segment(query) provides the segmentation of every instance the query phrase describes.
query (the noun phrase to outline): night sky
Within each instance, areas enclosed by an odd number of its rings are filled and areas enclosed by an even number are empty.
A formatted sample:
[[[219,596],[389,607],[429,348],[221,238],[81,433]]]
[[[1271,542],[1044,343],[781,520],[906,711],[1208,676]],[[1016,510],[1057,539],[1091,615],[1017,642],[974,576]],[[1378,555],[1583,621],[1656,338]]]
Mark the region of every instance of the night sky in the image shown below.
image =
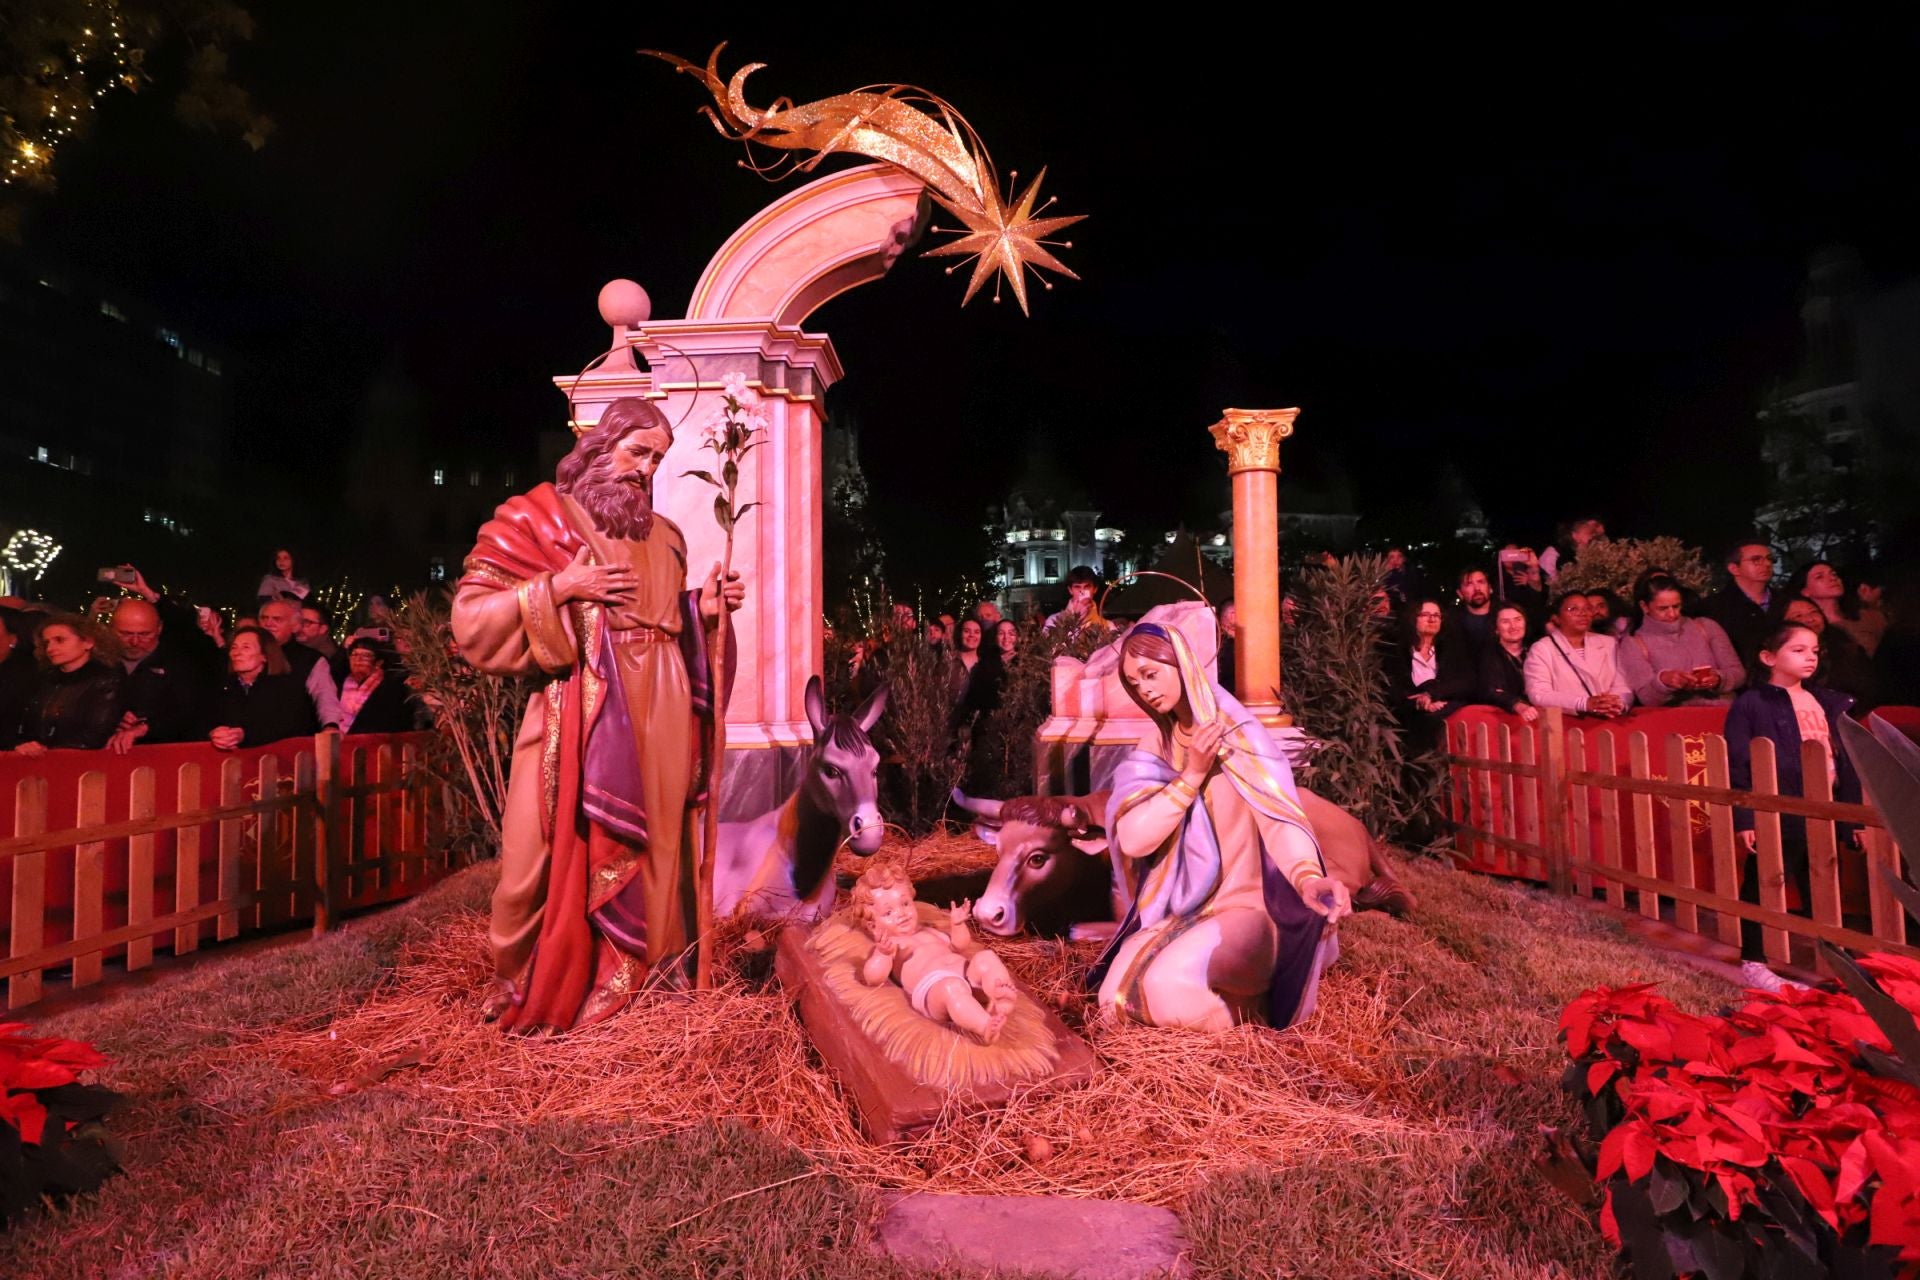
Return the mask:
[[[247,447],[325,495],[378,379],[411,383],[438,438],[504,441],[562,420],[550,375],[575,369],[605,346],[593,296],[613,276],[640,280],[661,317],[678,315],[704,262],[741,220],[785,191],[734,167],[740,151],[699,118],[700,86],[632,50],[660,46],[696,60],[729,38],[725,68],[761,60],[750,97],[806,99],[886,80],[925,85],[965,111],[1004,172],[1046,166],[1059,211],[1089,213],[1065,259],[1084,278],[1036,295],[1032,318],[981,297],[962,311],[963,280],[920,258],[817,312],[849,370],[830,407],[858,418],[880,526],[897,574],[944,579],[974,547],[951,534],[999,499],[1037,451],[1078,475],[1115,524],[1202,522],[1226,504],[1223,464],[1203,432],[1222,406],[1304,406],[1286,469],[1309,483],[1348,477],[1371,536],[1411,533],[1442,463],[1456,462],[1501,533],[1538,542],[1556,515],[1596,507],[1616,532],[1717,538],[1744,525],[1759,494],[1753,415],[1769,383],[1793,372],[1806,257],[1824,243],[1856,244],[1881,279],[1920,270],[1920,113],[1912,109],[1917,27],[1806,20],[1639,21],[1610,31],[1570,24],[1306,25],[1062,26],[1053,35],[932,10],[924,39],[871,9],[836,37],[797,42],[772,20],[658,22],[652,7],[386,5],[355,23],[339,5],[254,4],[260,37],[236,56],[236,73],[279,127],[261,153],[175,125],[161,93],[110,101],[90,138],[60,156],[60,192],[40,205],[28,241],[158,304],[235,350]]]

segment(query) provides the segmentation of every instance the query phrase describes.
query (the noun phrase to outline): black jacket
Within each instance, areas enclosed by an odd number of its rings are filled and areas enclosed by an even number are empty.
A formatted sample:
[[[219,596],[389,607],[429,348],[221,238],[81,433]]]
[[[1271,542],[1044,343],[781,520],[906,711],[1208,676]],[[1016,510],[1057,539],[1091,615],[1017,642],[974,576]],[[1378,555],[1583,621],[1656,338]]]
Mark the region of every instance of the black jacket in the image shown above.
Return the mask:
[[[1731,584],[1703,600],[1699,614],[1718,623],[1727,634],[1742,662],[1751,666],[1773,620],[1769,608],[1755,603],[1735,585]]]
[[[205,696],[197,673],[190,666],[175,662],[161,648],[124,675],[124,709],[147,723],[149,729],[138,741],[143,744],[171,743],[198,740],[205,737],[210,725],[205,723]]]
[[[1525,647],[1520,657],[1512,656],[1497,642],[1481,654],[1479,666],[1479,680],[1478,701],[1498,707],[1511,714],[1519,704],[1526,702],[1526,690],[1523,671]]]
[[[124,677],[119,670],[91,660],[73,672],[49,668],[40,671],[28,693],[15,742],[36,741],[50,748],[97,749],[105,747],[119,724],[123,708]]]
[[[406,732],[414,729],[413,702],[403,676],[389,670],[382,673],[380,682],[355,714],[348,732],[354,734],[369,734]]]
[[[0,662],[0,749],[9,749],[16,745],[27,699],[38,676],[38,667],[34,657],[32,645],[29,641],[18,644],[6,659]]]
[[[240,727],[244,732],[243,746],[249,747],[317,733],[319,724],[302,676],[292,674],[276,675],[262,673],[250,687],[242,683],[237,676],[230,676],[216,699],[212,727]]]
[[[1417,685],[1412,680],[1412,650],[1403,642],[1392,644],[1384,652],[1391,702],[1397,708],[1405,708],[1416,693],[1424,693],[1433,699],[1447,704],[1442,714],[1450,714],[1460,706],[1476,700],[1479,681],[1473,649],[1462,635],[1437,639],[1435,648],[1437,674],[1435,678]]]
[[[1752,739],[1768,737],[1776,748],[1776,792],[1784,797],[1805,795],[1801,756],[1802,737],[1789,694],[1785,689],[1769,684],[1743,690],[1730,707],[1723,730],[1728,752],[1730,783],[1734,790],[1752,790]],[[1862,802],[1861,784],[1842,742],[1839,724],[1855,701],[1847,693],[1809,683],[1802,687],[1815,698],[1826,715],[1836,773],[1834,800],[1857,804]],[[1781,815],[1782,837],[1790,843],[1805,843],[1805,819],[1790,815]],[[1735,830],[1752,830],[1756,824],[1753,809],[1735,808]],[[1836,824],[1841,838],[1850,838],[1852,824]]]

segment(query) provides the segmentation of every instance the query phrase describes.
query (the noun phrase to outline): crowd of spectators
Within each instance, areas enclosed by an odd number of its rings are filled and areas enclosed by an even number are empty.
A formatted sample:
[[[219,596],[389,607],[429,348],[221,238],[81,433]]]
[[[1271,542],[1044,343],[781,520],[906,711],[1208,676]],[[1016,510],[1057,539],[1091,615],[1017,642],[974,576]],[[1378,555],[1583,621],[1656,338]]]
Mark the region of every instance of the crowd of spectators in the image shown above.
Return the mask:
[[[1579,715],[1616,719],[1633,708],[1731,703],[1758,679],[1762,646],[1781,623],[1795,623],[1813,634],[1818,665],[1808,684],[1846,695],[1857,712],[1885,703],[1918,701],[1915,619],[1890,619],[1881,587],[1870,579],[1853,581],[1824,559],[1801,565],[1778,586],[1774,552],[1758,535],[1730,544],[1722,558],[1726,584],[1699,597],[1663,568],[1650,568],[1639,576],[1626,603],[1604,590],[1553,590],[1553,579],[1605,528],[1594,520],[1571,521],[1571,537],[1549,557],[1509,547],[1493,571],[1474,565],[1459,574],[1448,601],[1421,588],[1394,558],[1377,609],[1400,605],[1399,625],[1381,647],[1397,717],[1416,746],[1438,742],[1445,717],[1467,705],[1492,705],[1532,721],[1548,706]]]
[[[140,744],[205,742],[226,751],[334,729],[352,733],[399,732],[421,724],[420,710],[408,687],[384,599],[372,596],[365,607],[367,624],[346,634],[297,572],[292,553],[279,549],[271,573],[262,576],[248,612],[237,613],[230,628],[219,612],[154,590],[139,570],[128,564],[100,571],[101,584],[119,594],[98,597],[85,613],[57,612],[16,599],[0,599],[0,749],[34,757],[53,749],[106,750],[121,754]]]

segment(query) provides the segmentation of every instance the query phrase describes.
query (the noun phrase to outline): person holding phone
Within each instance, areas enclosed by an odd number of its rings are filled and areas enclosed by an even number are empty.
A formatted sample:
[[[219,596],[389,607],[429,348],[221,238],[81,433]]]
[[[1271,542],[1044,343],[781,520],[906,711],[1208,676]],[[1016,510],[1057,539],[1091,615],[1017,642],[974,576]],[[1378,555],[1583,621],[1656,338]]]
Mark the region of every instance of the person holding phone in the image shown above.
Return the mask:
[[[1648,575],[1634,590],[1639,612],[1633,629],[1619,641],[1619,666],[1640,706],[1659,707],[1732,702],[1734,692],[1745,684],[1745,671],[1726,632],[1713,620],[1683,616],[1685,594],[1679,583],[1669,575]]]

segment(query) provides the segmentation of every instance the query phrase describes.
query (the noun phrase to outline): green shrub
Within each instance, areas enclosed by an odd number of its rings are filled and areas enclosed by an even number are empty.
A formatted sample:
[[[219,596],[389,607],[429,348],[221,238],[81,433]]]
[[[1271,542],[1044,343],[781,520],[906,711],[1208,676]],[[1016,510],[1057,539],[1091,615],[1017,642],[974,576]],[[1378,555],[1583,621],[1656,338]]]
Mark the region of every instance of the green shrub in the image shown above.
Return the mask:
[[[1401,732],[1389,705],[1387,676],[1381,662],[1382,624],[1368,613],[1369,599],[1383,587],[1386,570],[1382,556],[1349,556],[1307,574],[1292,592],[1299,604],[1298,621],[1285,632],[1283,695],[1297,727],[1320,745],[1298,773],[1299,781],[1361,819],[1376,837],[1419,847],[1435,839],[1443,770],[1436,755],[1410,761],[1404,754]]]

